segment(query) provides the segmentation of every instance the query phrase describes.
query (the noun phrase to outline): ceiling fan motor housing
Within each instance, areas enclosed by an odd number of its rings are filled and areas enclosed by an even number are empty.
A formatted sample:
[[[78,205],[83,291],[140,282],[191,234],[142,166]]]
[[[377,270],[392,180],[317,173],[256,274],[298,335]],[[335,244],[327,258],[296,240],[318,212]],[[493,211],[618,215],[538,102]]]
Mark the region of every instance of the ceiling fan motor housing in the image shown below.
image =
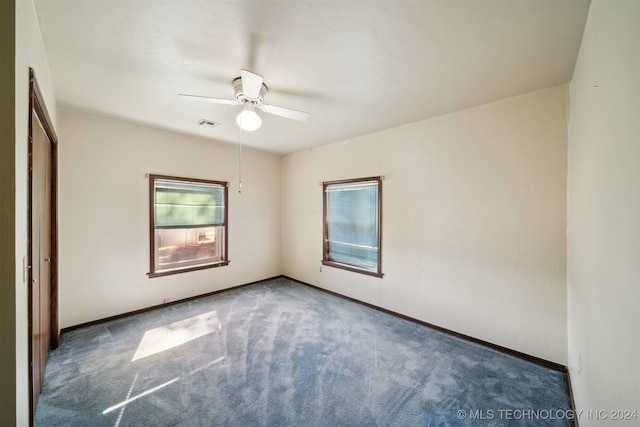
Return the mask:
[[[256,105],[260,105],[263,101],[268,89],[266,85],[262,83],[260,91],[257,97],[253,98],[246,96],[243,92],[242,77],[237,77],[232,82],[235,93],[235,97],[238,102],[243,104],[248,100]]]

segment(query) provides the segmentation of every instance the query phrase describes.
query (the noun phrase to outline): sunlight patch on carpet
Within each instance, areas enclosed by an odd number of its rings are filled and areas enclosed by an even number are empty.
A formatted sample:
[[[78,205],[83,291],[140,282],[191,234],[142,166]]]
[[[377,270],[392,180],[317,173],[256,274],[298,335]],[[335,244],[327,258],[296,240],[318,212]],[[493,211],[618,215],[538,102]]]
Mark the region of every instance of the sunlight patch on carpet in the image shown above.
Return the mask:
[[[206,313],[202,314],[146,331],[133,357],[132,362],[170,349],[181,345],[221,329],[221,324],[218,318],[216,311],[211,311]]]
[[[125,400],[111,407],[104,410],[101,414],[105,415],[115,410],[123,407],[136,400],[153,393],[163,388],[164,388],[180,379],[180,376],[171,380],[152,388],[141,393],[133,397],[129,397]]]

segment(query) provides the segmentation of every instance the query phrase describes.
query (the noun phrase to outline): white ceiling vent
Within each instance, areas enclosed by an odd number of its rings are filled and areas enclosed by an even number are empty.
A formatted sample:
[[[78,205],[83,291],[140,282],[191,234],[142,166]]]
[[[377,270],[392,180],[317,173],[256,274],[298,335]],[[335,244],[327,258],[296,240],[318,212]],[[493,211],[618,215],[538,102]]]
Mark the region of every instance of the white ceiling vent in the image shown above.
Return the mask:
[[[221,123],[220,123],[205,119],[202,119],[197,122],[197,124],[202,126],[213,127],[221,126]]]

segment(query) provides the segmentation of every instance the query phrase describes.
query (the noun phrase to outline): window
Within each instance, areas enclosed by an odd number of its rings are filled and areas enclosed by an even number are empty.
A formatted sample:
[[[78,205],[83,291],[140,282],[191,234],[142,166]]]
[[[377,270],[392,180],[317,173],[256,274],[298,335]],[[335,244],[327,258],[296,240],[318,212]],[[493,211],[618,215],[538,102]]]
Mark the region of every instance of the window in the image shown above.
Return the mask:
[[[381,177],[328,182],[323,183],[324,197],[323,216],[324,214],[323,264],[375,276],[382,277],[381,266]]]
[[[154,277],[220,266],[228,264],[227,253],[227,219],[228,183],[223,182],[153,175],[149,175],[150,193],[150,270],[149,277]]]

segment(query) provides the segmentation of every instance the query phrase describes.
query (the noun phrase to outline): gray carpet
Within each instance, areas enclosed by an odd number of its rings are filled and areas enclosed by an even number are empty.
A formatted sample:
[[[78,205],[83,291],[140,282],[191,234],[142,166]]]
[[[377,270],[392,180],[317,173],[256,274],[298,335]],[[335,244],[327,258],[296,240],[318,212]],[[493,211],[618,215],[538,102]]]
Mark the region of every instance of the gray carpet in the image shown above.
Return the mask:
[[[34,425],[39,426],[458,426],[466,425],[569,426],[573,423],[566,417],[570,408],[565,374],[534,364],[367,307],[284,278],[279,278],[136,315],[63,333],[61,346],[50,355]]]

